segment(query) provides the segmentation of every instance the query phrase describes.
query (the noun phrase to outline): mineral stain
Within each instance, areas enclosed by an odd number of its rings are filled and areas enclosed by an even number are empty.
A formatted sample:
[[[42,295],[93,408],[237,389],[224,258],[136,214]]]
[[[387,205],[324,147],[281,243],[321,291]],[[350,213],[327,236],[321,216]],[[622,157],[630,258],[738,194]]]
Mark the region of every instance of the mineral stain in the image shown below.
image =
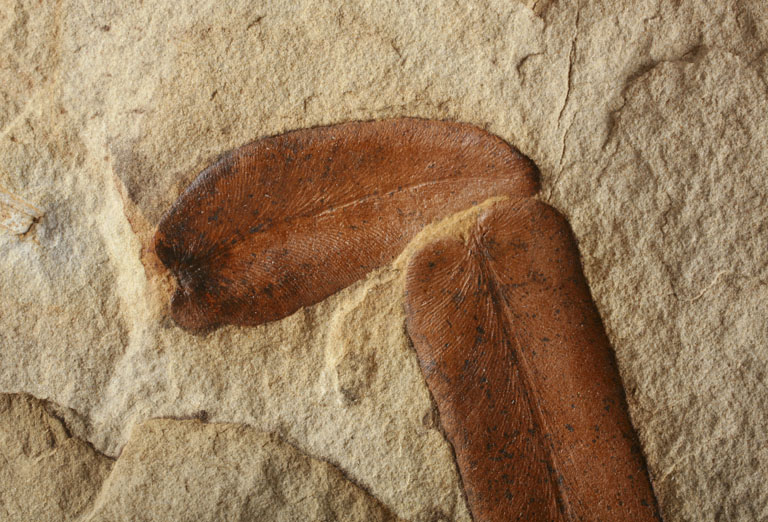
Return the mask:
[[[567,521],[580,520],[639,521],[660,520],[644,460],[627,411],[623,390],[610,346],[581,269],[576,243],[565,220],[548,206],[529,197],[496,204],[481,214],[466,244],[457,240],[441,240],[427,246],[412,258],[407,273],[407,326],[426,381],[437,405],[444,431],[454,450],[470,508],[476,521]]]
[[[496,195],[526,196],[534,194],[538,187],[536,166],[499,138],[468,124],[414,119],[398,119],[378,122],[357,122],[296,131],[247,144],[229,153],[203,171],[160,221],[154,240],[154,251],[165,266],[175,275],[178,285],[171,302],[171,314],[180,327],[203,332],[225,324],[256,325],[286,317],[301,308],[317,303],[391,261],[423,226]]]
[[[42,211],[0,186],[0,229],[19,236],[25,235],[36,222],[38,222],[43,215]]]

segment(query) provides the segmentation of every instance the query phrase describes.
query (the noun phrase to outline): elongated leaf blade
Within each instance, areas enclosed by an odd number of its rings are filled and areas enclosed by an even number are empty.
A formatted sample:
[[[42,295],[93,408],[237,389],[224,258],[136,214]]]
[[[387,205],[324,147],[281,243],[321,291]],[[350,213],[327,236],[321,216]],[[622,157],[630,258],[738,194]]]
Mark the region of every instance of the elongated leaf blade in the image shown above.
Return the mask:
[[[439,241],[418,253],[410,263],[407,278],[408,331],[414,344],[425,378],[438,407],[443,428],[453,446],[471,510],[477,521],[538,520],[601,520],[634,521],[657,520],[659,516],[643,458],[628,413],[621,383],[609,344],[582,273],[576,245],[565,220],[545,204],[526,198],[496,204],[480,217],[467,245],[454,240]]]

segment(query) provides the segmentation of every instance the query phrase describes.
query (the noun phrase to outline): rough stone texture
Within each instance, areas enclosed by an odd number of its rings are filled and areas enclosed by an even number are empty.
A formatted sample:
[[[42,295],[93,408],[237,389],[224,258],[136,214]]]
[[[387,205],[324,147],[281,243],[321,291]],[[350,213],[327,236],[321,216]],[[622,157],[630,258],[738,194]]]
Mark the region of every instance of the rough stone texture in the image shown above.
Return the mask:
[[[82,440],[70,436],[63,424],[48,412],[43,403],[23,394],[0,394],[0,492],[0,519],[5,521],[54,520],[71,520],[85,512],[93,503],[101,485],[112,467],[112,460],[100,454]]]
[[[196,420],[156,419],[137,425],[115,465],[114,470],[105,483],[92,512],[82,519],[89,521],[134,520],[214,521],[225,520],[272,520],[276,521],[343,520],[366,522],[398,520],[388,510],[358,487],[346,480],[340,471],[329,464],[303,455],[294,448],[270,435],[262,434],[251,428],[232,424],[205,424]]]
[[[227,424],[205,424],[199,420],[154,419],[136,426],[116,462],[94,450],[90,445],[70,435],[57,417],[62,409],[24,394],[0,394],[0,456],[5,464],[0,468],[0,513],[3,521],[52,520],[195,520],[326,520],[399,521],[389,510],[363,490],[350,482],[332,465],[305,455],[276,437],[241,425]]]
[[[768,518],[767,450],[768,280],[768,128],[768,8],[764,2],[642,1],[414,2],[199,2],[193,7],[173,1],[125,4],[0,0],[0,187],[41,214],[24,234],[0,232],[0,392],[28,392],[58,403],[69,430],[109,456],[118,456],[135,425],[157,416],[192,416],[205,409],[211,421],[243,423],[279,435],[304,453],[331,462],[400,517],[410,520],[469,520],[450,449],[435,423],[429,396],[403,329],[402,263],[381,270],[322,303],[279,322],[256,328],[226,328],[206,337],[189,336],[168,320],[169,281],[146,250],[159,217],[194,176],[221,152],[256,138],[296,128],[354,120],[406,116],[454,119],[483,126],[529,154],[542,170],[543,199],[566,214],[579,240],[585,271],[615,350],[632,412],[666,520],[756,520]]]

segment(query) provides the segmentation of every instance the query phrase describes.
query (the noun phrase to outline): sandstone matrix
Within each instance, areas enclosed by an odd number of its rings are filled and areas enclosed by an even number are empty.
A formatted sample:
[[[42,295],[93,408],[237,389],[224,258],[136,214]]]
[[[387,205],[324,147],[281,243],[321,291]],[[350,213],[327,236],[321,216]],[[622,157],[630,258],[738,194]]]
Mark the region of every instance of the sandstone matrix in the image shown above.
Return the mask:
[[[455,233],[471,215],[449,219],[418,236],[396,262],[324,301],[281,321],[254,328],[225,327],[204,338],[185,333],[168,318],[169,281],[147,252],[158,219],[198,172],[223,152],[264,135],[338,122],[410,116],[463,121],[483,127],[517,147],[542,169],[542,199],[566,215],[579,242],[584,270],[617,357],[632,417],[642,444],[665,521],[768,519],[767,443],[768,287],[768,119],[768,8],[764,2],[540,1],[518,2],[201,2],[190,8],[173,1],[135,4],[0,0],[0,232],[0,455],[0,519],[9,520],[199,519],[468,521],[451,449],[437,427],[430,397],[404,332],[403,275],[409,254],[437,235]]]

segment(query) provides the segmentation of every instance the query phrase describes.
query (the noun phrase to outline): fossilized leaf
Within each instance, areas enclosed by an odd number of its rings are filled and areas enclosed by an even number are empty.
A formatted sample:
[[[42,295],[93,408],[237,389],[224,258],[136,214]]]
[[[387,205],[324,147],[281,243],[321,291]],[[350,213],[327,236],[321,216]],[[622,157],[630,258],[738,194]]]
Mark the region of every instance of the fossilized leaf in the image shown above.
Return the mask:
[[[638,441],[631,425],[620,380],[609,344],[581,270],[576,244],[564,219],[543,203],[527,198],[496,204],[480,216],[467,244],[447,239],[429,245],[412,259],[407,274],[408,328],[425,378],[439,409],[442,426],[453,447],[471,510],[477,521],[540,520],[654,520],[659,515]]]
[[[255,142],[232,151],[202,173],[162,219],[155,237],[155,253],[178,279],[178,288],[172,299],[172,315],[181,326],[198,331],[224,324],[253,325],[278,319],[325,298],[392,260],[421,228],[435,220],[497,195],[531,195],[537,190],[537,173],[534,164],[500,139],[468,124],[410,119],[375,122],[361,122],[297,131]]]

